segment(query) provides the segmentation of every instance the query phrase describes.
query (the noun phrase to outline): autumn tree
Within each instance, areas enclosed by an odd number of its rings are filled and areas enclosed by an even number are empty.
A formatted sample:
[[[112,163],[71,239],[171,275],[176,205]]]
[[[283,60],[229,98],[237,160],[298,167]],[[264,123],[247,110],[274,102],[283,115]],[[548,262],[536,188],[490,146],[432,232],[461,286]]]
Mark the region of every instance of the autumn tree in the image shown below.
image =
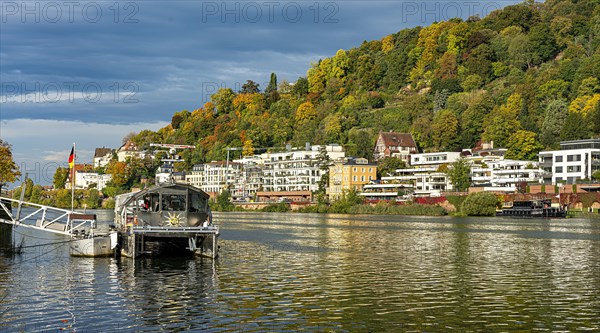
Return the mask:
[[[543,146],[538,142],[536,133],[528,131],[520,130],[511,135],[506,145],[507,151],[504,157],[508,159],[525,160],[536,160],[538,156],[538,152],[542,150]]]
[[[126,184],[128,180],[127,169],[127,164],[124,162],[114,161],[113,159],[107,166],[106,172],[112,176],[112,183],[118,186],[122,186]]]
[[[253,141],[251,140],[246,140],[243,142],[242,155],[245,156],[253,156],[254,154],[254,150]]]
[[[11,183],[17,180],[21,174],[18,167],[13,159],[12,151],[12,147],[7,143],[0,138],[0,189],[7,183]]]
[[[297,108],[295,116],[295,119],[298,124],[304,124],[309,121],[315,118],[316,118],[317,114],[315,106],[310,102],[304,102]]]

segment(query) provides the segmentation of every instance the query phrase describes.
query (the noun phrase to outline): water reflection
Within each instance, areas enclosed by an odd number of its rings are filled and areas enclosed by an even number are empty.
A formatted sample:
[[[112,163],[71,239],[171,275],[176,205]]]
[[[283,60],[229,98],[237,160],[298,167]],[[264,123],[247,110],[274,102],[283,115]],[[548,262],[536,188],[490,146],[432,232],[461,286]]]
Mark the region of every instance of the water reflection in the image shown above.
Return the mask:
[[[0,256],[0,332],[68,329],[88,332],[125,331],[153,331],[262,332],[268,331],[307,332],[325,331],[346,332],[369,331],[380,332],[427,331],[432,332],[564,330],[600,330],[600,221],[578,220],[524,220],[366,216],[227,213],[214,216],[223,229],[220,260],[169,258],[129,260],[71,258],[64,247],[30,247],[20,256]],[[29,233],[26,244],[47,244],[56,238]]]

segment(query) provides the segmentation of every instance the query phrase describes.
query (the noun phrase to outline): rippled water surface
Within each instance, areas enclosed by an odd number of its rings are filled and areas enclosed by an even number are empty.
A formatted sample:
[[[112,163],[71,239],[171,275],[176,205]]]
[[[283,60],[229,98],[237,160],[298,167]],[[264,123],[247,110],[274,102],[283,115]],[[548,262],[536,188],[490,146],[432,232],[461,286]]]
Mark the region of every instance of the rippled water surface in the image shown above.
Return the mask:
[[[14,229],[13,242],[25,238],[24,246],[47,245],[27,248],[21,255],[11,255],[4,251],[0,257],[0,332],[76,331],[81,332],[133,331],[138,332],[173,331],[230,332],[397,332],[596,331],[600,331],[600,220],[569,219],[563,220],[519,220],[495,218],[450,218],[243,213],[222,213],[214,216],[222,230],[219,260],[172,258],[115,260],[111,258],[94,259],[70,257],[63,238],[20,228]],[[6,248],[7,232],[2,228],[1,243]]]

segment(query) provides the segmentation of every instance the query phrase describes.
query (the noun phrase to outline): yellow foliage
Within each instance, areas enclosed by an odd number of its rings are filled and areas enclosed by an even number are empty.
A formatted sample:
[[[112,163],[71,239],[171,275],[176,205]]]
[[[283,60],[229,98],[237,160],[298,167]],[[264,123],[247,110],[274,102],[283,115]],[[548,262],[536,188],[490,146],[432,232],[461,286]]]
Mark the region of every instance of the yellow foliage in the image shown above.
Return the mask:
[[[390,35],[388,35],[381,40],[382,44],[381,47],[382,51],[384,54],[388,54],[394,47],[393,37]]]
[[[315,118],[316,118],[317,114],[316,110],[314,106],[311,102],[306,102],[304,103],[303,103],[298,107],[296,111],[295,118],[296,122],[300,124],[304,124],[309,121]]]
[[[572,113],[578,113],[586,117],[587,117],[590,112],[600,103],[600,94],[596,94],[592,96],[582,96],[578,97],[574,100],[573,100],[569,106],[568,111]]]
[[[254,155],[254,151],[253,142],[252,140],[245,140],[243,144],[243,148],[242,153],[243,156],[250,156]]]

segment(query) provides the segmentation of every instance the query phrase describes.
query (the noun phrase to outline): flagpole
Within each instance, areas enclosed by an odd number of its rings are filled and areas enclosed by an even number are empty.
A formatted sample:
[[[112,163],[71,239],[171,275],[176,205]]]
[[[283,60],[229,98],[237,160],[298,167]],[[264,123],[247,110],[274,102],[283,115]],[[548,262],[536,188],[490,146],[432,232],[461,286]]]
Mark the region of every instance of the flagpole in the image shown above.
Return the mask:
[[[75,143],[73,143],[73,163],[71,179],[71,203],[71,211],[75,210],[74,209],[74,200],[75,180],[75,154],[76,156],[75,149]]]

